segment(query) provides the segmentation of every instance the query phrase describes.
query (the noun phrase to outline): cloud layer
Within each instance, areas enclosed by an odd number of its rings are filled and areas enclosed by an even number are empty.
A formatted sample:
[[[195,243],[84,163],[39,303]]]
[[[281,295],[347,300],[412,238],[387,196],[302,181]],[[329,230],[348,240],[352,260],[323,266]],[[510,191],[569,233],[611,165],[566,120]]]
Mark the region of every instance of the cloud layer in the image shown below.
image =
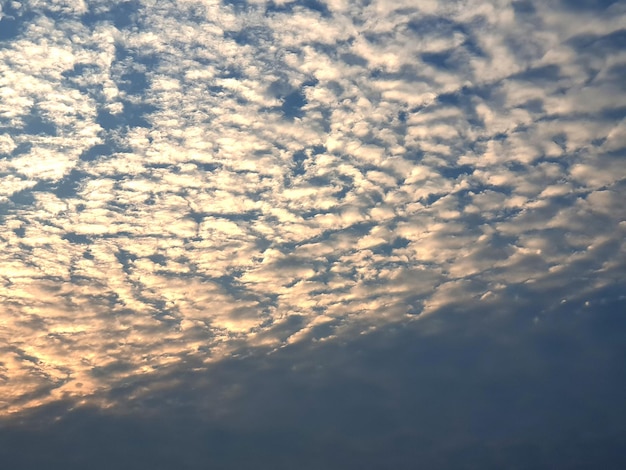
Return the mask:
[[[544,299],[527,320],[533,322],[564,304],[585,305],[616,299],[625,273],[626,96],[622,75],[626,69],[624,5],[617,2],[555,3],[492,1],[437,2],[257,1],[98,2],[33,0],[3,5],[0,27],[0,238],[4,255],[0,267],[0,414],[12,413],[58,399],[96,402],[110,387],[192,361],[203,365],[257,349],[265,354],[301,342],[341,340],[394,323],[404,324],[459,305],[513,306],[527,295]],[[117,404],[109,395],[103,406]]]

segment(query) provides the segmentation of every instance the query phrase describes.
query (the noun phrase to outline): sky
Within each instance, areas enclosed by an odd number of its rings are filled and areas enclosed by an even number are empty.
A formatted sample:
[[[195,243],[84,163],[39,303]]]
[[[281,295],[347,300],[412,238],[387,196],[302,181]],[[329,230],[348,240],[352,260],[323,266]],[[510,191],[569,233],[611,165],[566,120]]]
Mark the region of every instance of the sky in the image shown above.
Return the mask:
[[[626,2],[606,0],[422,0],[25,0],[0,1],[0,458],[9,468],[232,469],[427,469],[625,468],[626,402],[626,79]]]

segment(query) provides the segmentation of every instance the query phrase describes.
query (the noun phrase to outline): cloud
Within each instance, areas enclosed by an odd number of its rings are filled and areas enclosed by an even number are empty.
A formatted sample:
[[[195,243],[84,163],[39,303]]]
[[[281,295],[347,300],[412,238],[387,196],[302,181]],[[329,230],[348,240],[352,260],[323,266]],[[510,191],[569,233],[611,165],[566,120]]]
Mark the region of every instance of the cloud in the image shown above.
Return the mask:
[[[1,341],[11,346],[0,414],[12,413],[61,399],[120,405],[125,382],[193,359],[207,365],[256,348],[263,351],[341,340],[353,332],[405,324],[469,302],[517,302],[517,296],[558,292],[557,300],[544,299],[541,309],[550,310],[619,281],[625,265],[623,235],[624,128],[621,37],[624,26],[618,2],[593,11],[529,2],[391,4],[387,2],[98,2],[24,2],[6,11],[0,74],[0,201],[4,262],[0,265]],[[121,391],[101,402],[97,399],[107,387]]]

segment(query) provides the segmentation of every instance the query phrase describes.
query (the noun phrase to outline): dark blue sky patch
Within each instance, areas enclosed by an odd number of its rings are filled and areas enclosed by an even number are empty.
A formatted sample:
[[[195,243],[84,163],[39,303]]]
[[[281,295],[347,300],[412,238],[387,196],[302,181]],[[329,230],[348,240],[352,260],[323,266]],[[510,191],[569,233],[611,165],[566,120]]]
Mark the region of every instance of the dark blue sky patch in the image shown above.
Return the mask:
[[[17,156],[28,154],[32,149],[33,145],[31,142],[25,141],[27,142],[23,142],[19,143],[11,153],[12,158],[13,157],[19,157]]]
[[[115,253],[115,257],[122,266],[123,270],[126,274],[130,274],[132,270],[132,263],[138,259],[137,255],[127,250],[120,249]]]
[[[489,92],[484,90],[467,87],[464,87],[453,93],[443,93],[437,96],[437,104],[444,106],[454,107],[462,110],[464,118],[470,125],[476,128],[484,128],[485,125],[482,118],[478,114],[476,111],[477,99],[481,99],[484,94]],[[451,146],[456,143],[450,142]]]
[[[91,369],[91,375],[94,377],[105,377],[116,373],[123,372],[131,370],[133,367],[130,363],[119,361],[105,366],[98,366]]]
[[[393,38],[393,33],[389,32],[375,32],[368,30],[364,30],[360,32],[360,36],[365,39],[369,42],[375,45],[385,44]],[[325,46],[329,48],[332,46]]]
[[[32,189],[25,189],[16,192],[9,196],[9,200],[14,204],[18,206],[31,206],[35,204],[36,200]]]
[[[429,206],[433,204],[445,196],[445,193],[429,193],[428,195],[424,196],[423,196],[419,199],[424,205]]]
[[[30,189],[34,192],[41,192],[46,193],[51,191],[55,186],[55,182],[51,180],[40,180]]]
[[[23,225],[12,230],[19,238],[24,238],[26,234],[26,227]]]
[[[603,109],[589,113],[584,111],[575,113],[564,114],[560,113],[554,114],[544,115],[537,118],[537,122],[575,122],[579,120],[595,120],[610,123],[624,118],[626,113],[626,107],[618,106],[613,108],[609,105]],[[522,132],[526,131],[525,127],[518,130]]]
[[[210,277],[211,281],[217,284],[226,292],[243,301],[258,300],[258,295],[252,291],[248,290],[244,284],[239,279],[242,273],[233,272],[219,277]]]
[[[324,17],[330,17],[331,13],[326,4],[323,0],[296,0],[295,4],[300,5],[311,10],[320,13]]]
[[[587,33],[576,35],[568,39],[567,44],[571,45],[578,53],[587,53],[599,57],[604,57],[626,49],[626,29],[620,29],[604,35],[600,35]]]
[[[131,69],[134,67],[139,68],[143,66],[147,69],[152,70],[158,66],[161,60],[160,54],[156,52],[126,47],[123,43],[115,43],[115,61],[114,65],[122,65]]]
[[[305,220],[309,220],[321,214],[325,214],[329,211],[316,208],[308,210],[302,211],[301,217]],[[333,193],[333,196],[337,198],[336,193]]]
[[[199,224],[203,222],[208,215],[207,213],[194,211],[193,210],[191,211],[185,215],[185,218],[192,220],[197,224]]]
[[[470,72],[469,62],[472,57],[484,57],[485,55],[476,41],[468,35],[460,46],[440,52],[421,53],[420,57],[423,62],[438,69],[456,72],[462,71]]]
[[[550,65],[542,66],[528,69],[522,72],[517,73],[508,77],[509,79],[526,81],[537,82],[549,82],[556,83],[561,77],[560,67],[554,63]]]
[[[162,254],[156,253],[155,254],[149,255],[148,258],[152,262],[161,266],[166,266],[167,262],[167,257]]]
[[[399,249],[406,248],[411,241],[407,239],[402,237],[397,237],[390,243],[382,244],[372,248],[372,252],[375,254],[381,254],[386,256],[390,256],[393,252],[395,250]]]
[[[96,64],[80,63],[76,63],[71,70],[68,69],[63,71],[61,74],[64,78],[73,78],[81,76],[87,73],[97,73],[99,66]]]
[[[192,162],[201,170],[205,172],[214,172],[219,169],[221,168],[220,164],[216,163],[196,162]]]
[[[474,167],[471,165],[460,165],[458,166],[442,167],[437,169],[437,172],[447,179],[455,179],[463,175],[471,175],[474,171]]]
[[[462,98],[458,92],[453,92],[451,93],[443,93],[437,96],[437,102],[448,106],[457,107],[462,103]]]
[[[327,148],[325,146],[320,144],[321,145],[315,145],[312,147],[311,148],[311,154],[314,158],[317,154],[318,155],[325,153],[327,150]]]
[[[0,41],[11,40],[19,34],[21,25],[19,21],[15,18],[7,15],[4,15],[0,20]]]
[[[323,17],[327,18],[332,16],[332,14],[325,2],[321,0],[298,0],[281,4],[271,0],[267,3],[266,14],[281,13],[293,13],[294,8],[298,7],[307,9],[311,11],[319,13]]]
[[[39,113],[38,109],[34,109],[29,116],[24,117],[24,123],[23,132],[27,134],[37,135],[57,136],[57,129],[55,125]]]
[[[420,56],[422,61],[427,64],[439,68],[446,68],[448,67],[447,63],[452,55],[452,51],[442,51],[444,52],[428,53],[424,53]]]
[[[255,239],[254,244],[255,248],[260,252],[263,252],[270,247],[274,243],[272,240],[261,235],[260,235]],[[278,294],[272,293],[266,293],[266,295],[273,296]]]
[[[283,341],[293,334],[302,329],[306,324],[306,318],[301,315],[295,314],[289,316],[282,321],[273,323],[271,327],[263,336],[275,336],[279,338]]]
[[[69,232],[71,233],[66,233],[62,238],[74,244],[87,245],[92,244],[92,241],[89,236],[84,235],[73,232]]]
[[[552,139],[552,141],[558,145],[561,149],[565,151],[567,146],[567,143],[568,139],[567,134],[563,133],[559,133],[555,135],[554,135]]]
[[[179,166],[171,163],[163,163],[157,162],[159,163],[146,163],[145,167],[151,170],[161,170],[166,169],[174,173],[178,173],[181,171],[180,170]],[[194,162],[197,166],[201,165],[198,162]]]
[[[223,78],[242,79],[246,76],[239,66],[230,64],[220,68],[218,71],[219,77]],[[222,89],[215,92],[224,91],[223,87]],[[216,87],[215,90],[219,90]]]
[[[301,109],[306,105],[307,101],[305,96],[303,90],[297,90],[292,92],[285,96],[281,105],[281,110],[284,116],[289,119],[300,118],[304,116],[304,111]]]
[[[62,75],[67,86],[78,90],[82,93],[84,93],[97,99],[101,98],[103,89],[101,83],[90,83],[89,76],[92,75],[98,75],[101,71],[99,66],[95,64],[77,63],[71,70],[69,69],[62,72]]]
[[[251,8],[249,4],[246,0],[221,0],[222,5],[232,8],[235,12],[243,12]]]
[[[604,120],[611,121],[619,121],[626,118],[626,106],[619,106],[621,107],[608,108],[603,109],[599,114]]]
[[[108,111],[104,109],[98,111],[96,119],[97,124],[99,124],[102,128],[106,130],[110,130],[118,128],[122,126],[122,120],[114,115]]]
[[[255,210],[250,211],[246,212],[214,212],[210,210],[202,213],[206,217],[213,217],[222,218],[231,221],[250,221],[258,219],[262,214],[262,212]]]
[[[626,155],[626,145],[609,151],[605,151],[600,154],[604,159],[618,159],[621,161],[623,161]],[[621,183],[624,180],[620,180]]]
[[[610,66],[604,75],[607,82],[611,83],[617,86],[624,91],[626,91],[626,81],[622,79],[626,74],[626,63],[616,64]]]
[[[348,65],[362,67],[368,67],[368,60],[359,55],[352,53],[344,53],[339,56],[339,59]]]
[[[84,14],[81,19],[84,25],[92,27],[101,22],[112,22],[115,27],[121,30],[130,28],[134,26],[138,25],[139,18],[138,14],[141,8],[141,2],[134,0],[113,3],[108,10],[104,10],[101,5],[90,5],[90,11]]]
[[[473,57],[488,58],[489,54],[481,47],[479,41],[474,34],[471,34],[468,32],[462,45],[463,49],[467,52],[467,56],[464,56],[467,63]],[[463,68],[469,70],[470,68],[466,66]],[[481,28],[478,25],[477,28]]]
[[[321,114],[320,118],[316,120],[317,123],[324,132],[329,133],[331,130],[332,115],[332,111],[329,107],[322,106],[316,110]]]
[[[345,90],[341,83],[335,80],[329,80],[325,85],[328,90],[333,92],[335,96],[339,97],[340,96],[345,92]]]
[[[525,109],[533,113],[538,114],[542,114],[545,112],[544,105],[544,101],[538,98],[536,99],[532,99],[520,105],[519,104],[519,108]]]
[[[425,152],[419,148],[412,148],[405,154],[405,158],[410,161],[415,162],[420,162],[425,156]]]
[[[304,162],[310,157],[306,154],[304,150],[301,150],[294,153],[293,158],[294,165],[292,170],[294,176],[300,176],[306,173],[304,166]]]
[[[401,80],[410,83],[432,83],[432,79],[423,73],[422,72],[417,64],[404,64],[397,70],[392,71],[384,70],[380,67],[374,68],[368,68],[369,77],[378,80]]]
[[[324,324],[318,325],[314,327],[310,330],[310,338],[314,340],[319,340],[331,336],[337,327],[337,325],[332,323],[326,323]]]
[[[291,86],[286,78],[280,78],[282,79],[272,81],[267,88],[267,92],[272,96],[277,98],[281,98],[286,95],[294,91],[293,87]]]
[[[137,15],[141,8],[141,3],[138,1],[132,0],[130,1],[121,2],[112,7],[109,14],[112,18],[114,26],[119,29],[123,29],[128,28],[136,24],[138,19]]]
[[[25,25],[35,17],[34,13],[30,11],[22,11],[13,7],[11,2],[5,2],[1,5],[0,32],[0,42],[5,41],[10,41],[18,37],[25,27]]]
[[[124,119],[129,127],[142,127],[147,128],[151,127],[150,122],[145,117],[157,109],[155,106],[142,103],[135,103],[128,101],[123,101],[124,108],[123,115]]]
[[[119,82],[118,80],[117,85],[120,90],[133,95],[140,95],[146,91],[149,86],[149,82],[147,78],[146,73],[137,71],[131,71],[122,74]]]
[[[106,143],[104,144],[97,144],[84,151],[79,157],[81,161],[91,162],[99,159],[103,157],[107,157],[112,155],[116,151],[114,146],[110,143]]]
[[[450,36],[457,32],[459,32],[467,36],[467,27],[463,24],[445,17],[429,15],[424,15],[411,18],[406,24],[408,29],[415,34],[422,36]]]
[[[602,11],[619,2],[619,0],[560,0],[564,7],[571,10],[575,11],[579,11],[595,13],[602,13]]]
[[[100,110],[97,115],[96,122],[106,130],[112,130],[127,127],[139,127],[148,128],[152,126],[146,118],[149,114],[155,111],[156,107],[148,104],[140,103],[136,103],[129,101],[123,101],[124,111],[117,116],[104,109]]]
[[[258,26],[248,26],[236,31],[225,32],[224,35],[227,38],[232,39],[239,45],[245,46],[246,45],[253,45],[257,46],[271,42],[273,38],[272,30],[266,27]]]
[[[512,6],[517,17],[518,16],[522,16],[531,15],[536,12],[536,8],[531,0],[519,0],[512,2]]]
[[[437,96],[437,102],[447,106],[460,107],[465,111],[471,112],[471,114],[474,114],[474,106],[472,102],[472,98],[477,97],[484,99],[492,94],[492,90],[487,87],[477,88],[465,86],[455,92],[447,93],[442,93]]]

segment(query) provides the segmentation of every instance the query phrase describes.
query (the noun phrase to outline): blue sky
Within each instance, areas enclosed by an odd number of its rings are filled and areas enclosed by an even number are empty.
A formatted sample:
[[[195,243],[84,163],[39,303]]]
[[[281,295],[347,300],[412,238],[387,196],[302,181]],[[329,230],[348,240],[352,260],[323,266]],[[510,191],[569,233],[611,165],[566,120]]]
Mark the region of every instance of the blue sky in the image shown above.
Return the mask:
[[[293,1],[2,1],[0,28],[0,456],[17,468],[37,468],[46,461],[65,469],[94,464],[108,447],[116,466],[166,468],[183,461],[187,468],[308,468],[415,468],[416,460],[431,468],[619,468],[625,463],[617,451],[626,412],[616,391],[624,386],[626,279],[626,92],[626,4],[618,1]],[[41,455],[24,455],[34,440],[42,445]]]

